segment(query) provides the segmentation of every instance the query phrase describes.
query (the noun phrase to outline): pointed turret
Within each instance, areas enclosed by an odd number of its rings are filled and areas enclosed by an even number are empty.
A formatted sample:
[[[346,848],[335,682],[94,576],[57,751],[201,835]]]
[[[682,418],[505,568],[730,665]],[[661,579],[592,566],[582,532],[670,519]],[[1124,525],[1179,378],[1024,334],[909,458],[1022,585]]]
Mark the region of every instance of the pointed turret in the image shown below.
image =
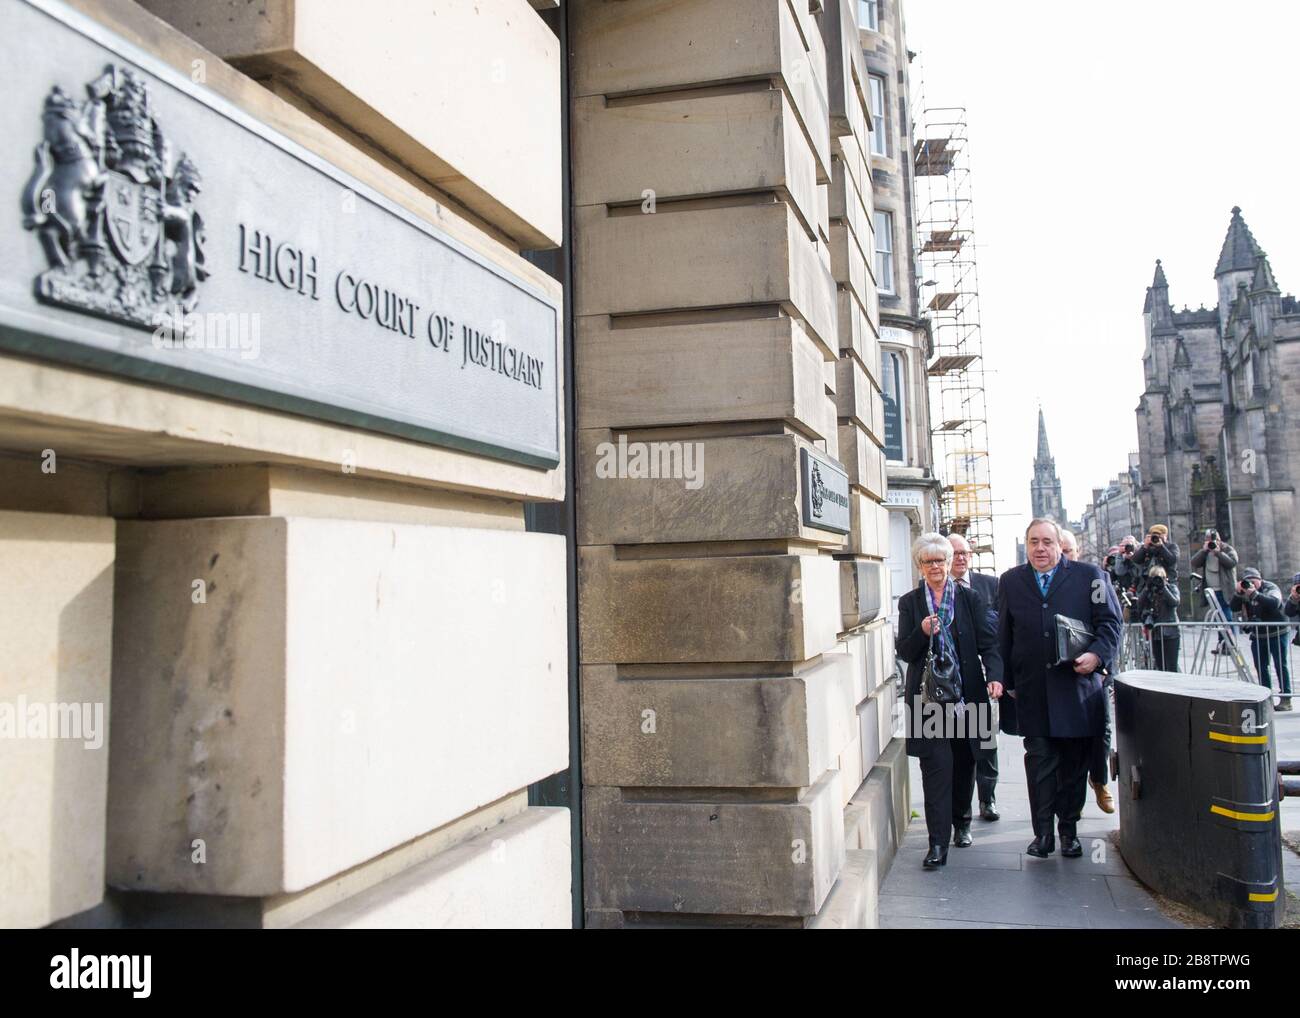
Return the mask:
[[[1163,270],[1161,260],[1157,259],[1152,285],[1148,289],[1143,313],[1151,315],[1150,324],[1153,331],[1166,331],[1172,324],[1172,309],[1169,302],[1169,286]]]
[[[1266,255],[1261,251],[1257,257],[1252,282],[1250,288],[1250,293],[1281,293],[1274,277]]]
[[[1037,460],[1045,462],[1051,460],[1051,456],[1048,441],[1043,412],[1040,406],[1038,413],[1038,425]]]
[[[1234,206],[1231,212],[1231,219],[1215,271],[1215,277],[1236,271],[1247,270],[1253,271],[1257,257],[1260,253],[1259,247],[1241,215],[1241,207]]]
[[[1251,307],[1251,314],[1256,332],[1260,337],[1272,333],[1273,322],[1282,314],[1281,292],[1274,277],[1266,255],[1261,250],[1257,257],[1248,297]]]
[[[1153,306],[1160,298],[1160,291],[1163,291],[1165,302],[1167,302],[1168,285],[1162,268],[1160,259],[1157,259],[1154,277],[1152,285],[1147,288],[1143,312],[1150,314],[1153,310]]]
[[[1168,289],[1168,284],[1162,266],[1161,260],[1157,258],[1152,287],[1153,289],[1160,288]]]
[[[1234,206],[1231,212],[1231,219],[1214,273],[1219,297],[1219,317],[1221,333],[1226,335],[1229,319],[1240,292],[1243,288],[1249,290],[1255,274],[1258,257],[1262,252],[1241,215],[1241,207]]]

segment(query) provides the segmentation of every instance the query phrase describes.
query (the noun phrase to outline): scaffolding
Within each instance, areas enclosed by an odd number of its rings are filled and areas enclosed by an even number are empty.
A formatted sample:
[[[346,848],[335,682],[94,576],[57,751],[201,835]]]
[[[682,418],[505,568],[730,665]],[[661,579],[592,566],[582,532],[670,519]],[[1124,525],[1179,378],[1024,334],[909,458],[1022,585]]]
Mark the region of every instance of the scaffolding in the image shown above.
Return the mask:
[[[964,534],[972,547],[972,568],[995,572],[993,499],[990,480],[987,412],[967,123],[965,107],[925,107],[922,85],[921,107],[915,116],[914,168],[919,302],[931,324],[935,354],[927,369],[930,388],[933,458],[942,480],[941,521],[947,532]]]

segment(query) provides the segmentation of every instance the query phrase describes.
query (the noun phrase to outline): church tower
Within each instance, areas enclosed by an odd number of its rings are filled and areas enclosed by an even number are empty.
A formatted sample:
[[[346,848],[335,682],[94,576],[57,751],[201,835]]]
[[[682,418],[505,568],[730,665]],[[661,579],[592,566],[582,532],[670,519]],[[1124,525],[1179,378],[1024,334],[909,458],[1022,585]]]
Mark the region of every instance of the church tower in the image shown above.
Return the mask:
[[[1061,486],[1055,470],[1054,460],[1050,453],[1043,413],[1040,406],[1038,417],[1038,441],[1031,485],[1031,504],[1033,517],[1050,519],[1065,526],[1067,521],[1062,503]]]

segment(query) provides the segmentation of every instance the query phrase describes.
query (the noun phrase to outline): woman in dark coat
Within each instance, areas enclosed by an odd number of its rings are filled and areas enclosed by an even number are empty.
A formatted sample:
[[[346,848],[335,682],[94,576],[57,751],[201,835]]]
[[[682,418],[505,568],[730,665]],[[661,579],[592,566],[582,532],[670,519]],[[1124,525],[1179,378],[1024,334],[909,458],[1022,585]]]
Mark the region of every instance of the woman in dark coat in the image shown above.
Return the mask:
[[[1165,569],[1157,564],[1149,568],[1146,581],[1137,602],[1137,612],[1142,624],[1148,631],[1154,669],[1174,672],[1179,670],[1178,664],[1180,641],[1177,610],[1180,600],[1180,592],[1178,586],[1170,580]]]
[[[975,590],[957,584],[948,576],[953,552],[949,540],[938,533],[922,534],[912,546],[913,559],[923,578],[918,587],[899,598],[896,652],[906,664],[907,753],[920,759],[930,849],[922,865],[929,870],[945,865],[949,838],[960,848],[971,845],[970,824],[976,760],[996,752],[997,723],[989,703],[1001,696],[1002,664],[987,605]],[[928,649],[941,647],[959,664],[964,703],[958,705],[927,703],[922,688]]]

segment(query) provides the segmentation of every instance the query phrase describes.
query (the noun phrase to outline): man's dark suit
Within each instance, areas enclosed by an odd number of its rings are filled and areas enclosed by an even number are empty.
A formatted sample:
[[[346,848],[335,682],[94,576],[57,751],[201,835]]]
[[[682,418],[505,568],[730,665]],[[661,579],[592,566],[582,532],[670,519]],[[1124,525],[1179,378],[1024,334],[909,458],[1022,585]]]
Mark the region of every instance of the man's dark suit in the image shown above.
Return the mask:
[[[994,802],[998,777],[998,756],[996,750],[976,760],[976,780],[980,804]],[[998,624],[999,582],[997,576],[971,571],[966,577],[975,591],[980,594],[988,607],[988,613],[992,628],[996,633]],[[1004,696],[998,704],[1001,730],[1014,732],[1014,701]],[[1008,723],[1008,711],[1012,715]]]
[[[1054,815],[1063,838],[1073,838],[1086,796],[1089,741],[1103,732],[1105,712],[1101,670],[1110,668],[1116,660],[1121,630],[1121,614],[1111,586],[1097,566],[1061,558],[1046,595],[1041,591],[1035,569],[1029,563],[1009,570],[1000,577],[999,636],[1007,689],[1014,690],[1019,731],[1025,739],[1025,763],[1035,836],[1052,838]],[[1088,650],[1100,657],[1100,669],[1085,677],[1076,674],[1070,661],[1055,665],[1055,616],[1059,614],[1088,624],[1096,635]]]

